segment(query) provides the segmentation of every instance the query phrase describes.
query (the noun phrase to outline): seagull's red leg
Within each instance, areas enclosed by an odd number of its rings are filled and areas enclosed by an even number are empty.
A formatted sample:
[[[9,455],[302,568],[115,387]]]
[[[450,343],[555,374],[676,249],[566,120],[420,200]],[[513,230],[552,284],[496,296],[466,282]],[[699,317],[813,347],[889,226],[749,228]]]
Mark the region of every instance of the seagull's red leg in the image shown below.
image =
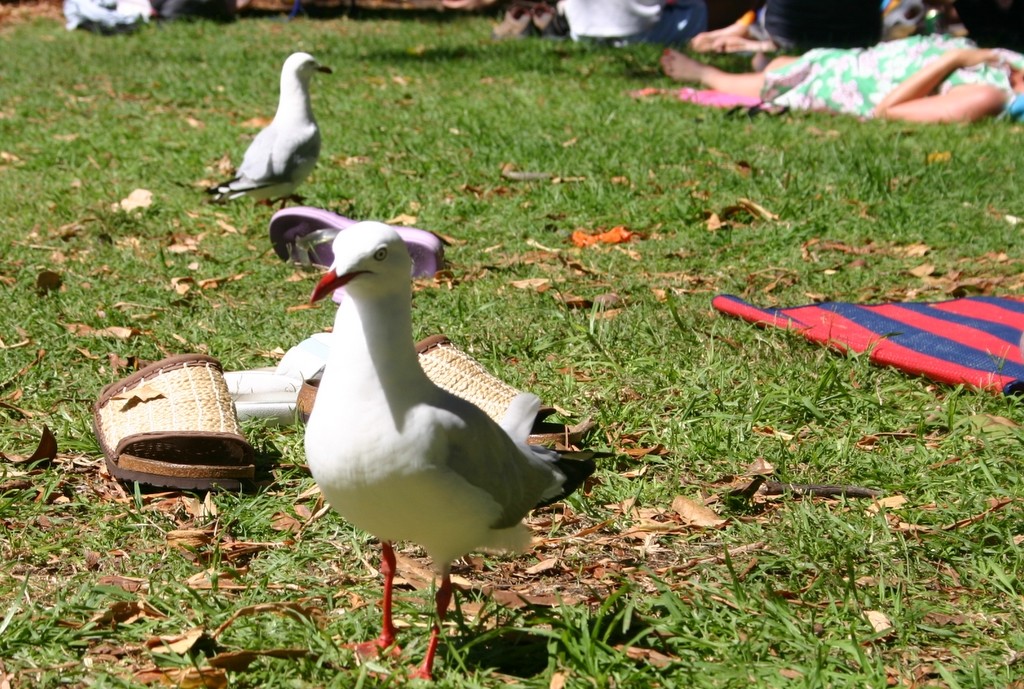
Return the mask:
[[[450,574],[446,570],[443,575],[441,584],[435,596],[437,619],[433,625],[425,657],[421,666],[411,674],[411,678],[431,680],[433,663],[439,641],[440,631],[440,625],[444,619],[452,597]]]
[[[382,541],[382,555],[380,570],[384,577],[383,602],[383,614],[382,631],[377,644],[382,648],[386,648],[395,644],[395,629],[392,616],[393,584],[396,571],[396,557],[390,542]]]
[[[383,598],[382,602],[383,612],[382,632],[376,640],[350,645],[357,655],[364,658],[377,656],[383,650],[391,648],[391,655],[398,655],[401,651],[395,644],[396,631],[393,623],[392,612],[392,601],[393,583],[396,571],[396,557],[390,542],[382,541],[382,554],[380,566],[380,570],[384,578]]]

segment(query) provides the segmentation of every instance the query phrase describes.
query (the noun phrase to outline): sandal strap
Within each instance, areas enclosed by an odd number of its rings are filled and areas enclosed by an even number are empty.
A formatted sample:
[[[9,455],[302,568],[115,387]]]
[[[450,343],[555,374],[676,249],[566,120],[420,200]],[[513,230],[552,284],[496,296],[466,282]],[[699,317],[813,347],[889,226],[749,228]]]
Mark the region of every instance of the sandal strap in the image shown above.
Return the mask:
[[[236,466],[175,463],[162,460],[157,460],[126,454],[122,454],[117,461],[119,469],[153,476],[200,479],[207,479],[228,478],[238,480],[252,480],[254,472],[254,465]]]

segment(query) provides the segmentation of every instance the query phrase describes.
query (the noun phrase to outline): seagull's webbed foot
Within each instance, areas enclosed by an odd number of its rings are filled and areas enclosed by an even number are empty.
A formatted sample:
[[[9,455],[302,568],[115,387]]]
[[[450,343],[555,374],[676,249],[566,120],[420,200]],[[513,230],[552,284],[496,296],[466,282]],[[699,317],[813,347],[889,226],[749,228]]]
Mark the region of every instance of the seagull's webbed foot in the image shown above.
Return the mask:
[[[388,637],[382,633],[382,635],[376,639],[369,641],[360,643],[346,644],[345,647],[351,650],[360,660],[373,659],[383,656],[398,657],[401,653],[401,649],[395,642],[393,637]]]

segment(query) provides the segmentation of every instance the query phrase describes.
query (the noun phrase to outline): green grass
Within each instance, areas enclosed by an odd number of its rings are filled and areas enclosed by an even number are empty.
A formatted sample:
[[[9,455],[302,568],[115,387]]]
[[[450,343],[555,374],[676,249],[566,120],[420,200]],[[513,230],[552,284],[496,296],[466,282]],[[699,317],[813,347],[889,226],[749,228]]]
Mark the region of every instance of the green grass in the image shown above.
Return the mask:
[[[62,449],[57,462],[39,467],[0,461],[0,668],[19,686],[135,686],[151,679],[144,669],[203,667],[219,652],[304,651],[296,658],[257,657],[247,669],[226,671],[231,687],[400,687],[405,667],[419,661],[427,639],[429,590],[402,590],[398,604],[404,655],[359,666],[343,644],[377,634],[376,545],[331,514],[312,522],[298,535],[275,530],[274,517],[316,511],[298,428],[246,427],[274,481],[257,494],[214,494],[215,515],[197,508],[203,497],[122,492],[104,476],[89,413],[101,386],[125,374],[113,361],[203,350],[219,358],[230,371],[275,364],[273,355],[331,324],[330,307],[301,310],[315,279],[277,260],[265,235],[271,211],[247,202],[207,206],[199,189],[225,154],[236,164],[253,132],[241,123],[274,113],[279,64],[292,50],[308,50],[336,73],[315,80],[312,99],[325,139],[321,163],[301,190],[309,203],[363,219],[415,215],[417,225],[448,236],[452,282],[427,285],[414,296],[416,335],[444,332],[502,378],[599,425],[596,449],[662,448],[642,458],[606,460],[590,490],[531,519],[538,535],[556,539],[521,557],[479,557],[456,572],[470,582],[438,660],[439,687],[868,686],[1004,687],[1024,684],[1022,412],[1018,401],[930,383],[809,345],[800,338],[715,315],[709,299],[722,291],[766,306],[815,300],[940,299],[963,293],[1023,294],[1020,228],[1005,216],[1024,217],[1018,127],[1003,123],[923,127],[811,115],[747,120],[661,97],[633,100],[627,91],[669,84],[657,74],[655,49],[606,50],[556,42],[490,42],[487,18],[368,15],[284,23],[264,19],[151,27],[137,36],[103,39],[44,22],[3,27],[4,63],[0,97],[0,449],[9,456],[30,454],[45,424]],[[727,499],[728,483],[759,457],[769,461],[781,481],[859,485],[906,497],[904,505],[872,512],[864,500],[772,498],[749,503]],[[684,528],[670,515],[679,495],[707,503],[728,521],[719,529]],[[574,249],[568,235],[618,225],[644,237],[621,248]],[[566,308],[556,295],[596,296],[614,292],[622,301],[619,312]],[[187,652],[160,651],[146,642],[196,629],[207,635]],[[516,590],[562,604],[505,608],[489,591]],[[130,214],[110,209],[137,187],[154,192],[153,206]],[[191,552],[170,546],[167,532],[188,527],[207,534]],[[727,213],[743,197],[780,216],[774,221]],[[509,182],[502,165],[561,177],[561,181]],[[127,339],[82,335],[74,326],[135,328]],[[40,294],[35,281],[43,269],[60,273],[62,288]],[[143,614],[113,623],[109,614],[142,601]],[[512,286],[526,277],[551,280],[544,293]],[[893,628],[875,633],[866,612],[884,613]],[[637,532],[641,517],[675,530]],[[184,297],[172,290],[172,279],[196,280]],[[908,272],[926,262],[935,268],[927,279]],[[528,567],[553,557],[556,565],[531,575]],[[730,222],[710,232],[712,212]],[[202,289],[199,280],[239,276]]]

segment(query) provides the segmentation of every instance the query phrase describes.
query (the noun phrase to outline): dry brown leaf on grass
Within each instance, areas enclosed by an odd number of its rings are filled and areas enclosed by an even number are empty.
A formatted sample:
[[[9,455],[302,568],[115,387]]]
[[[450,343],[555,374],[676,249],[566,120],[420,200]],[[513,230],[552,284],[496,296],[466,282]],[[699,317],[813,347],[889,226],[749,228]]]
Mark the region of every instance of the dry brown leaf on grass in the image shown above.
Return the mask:
[[[500,177],[514,181],[536,181],[549,179],[553,177],[553,174],[548,172],[537,172],[519,171],[513,163],[506,163],[501,166]]]
[[[168,548],[187,552],[191,552],[212,544],[215,539],[214,527],[209,527],[205,529],[181,529],[171,530],[166,533],[165,542]]]
[[[57,442],[52,432],[48,427],[44,425],[36,448],[32,454],[28,456],[16,455],[8,455],[0,450],[0,459],[16,464],[23,463],[31,463],[46,460],[46,463],[51,463],[57,458],[58,448]]]
[[[111,205],[111,210],[119,210],[129,212],[134,210],[147,208],[151,206],[153,202],[153,193],[145,189],[135,189],[125,198],[118,202]]]
[[[512,281],[508,284],[517,289],[531,290],[540,293],[546,292],[551,286],[551,280],[548,278],[529,278],[525,279]]]
[[[284,532],[296,534],[302,530],[303,522],[286,513],[279,512],[271,518],[270,526],[274,530],[280,532]]]
[[[270,124],[272,119],[264,116],[258,116],[256,117],[250,118],[240,123],[239,127],[253,129],[260,129],[264,128]]]
[[[363,165],[373,162],[371,157],[363,155],[357,155],[355,156],[334,156],[330,159],[332,164],[343,167],[350,167],[358,165]]]
[[[757,457],[753,462],[744,469],[744,474],[748,476],[768,476],[774,474],[775,468],[773,465],[762,457]]]
[[[548,689],[564,689],[566,685],[567,679],[566,673],[558,671],[558,672],[553,673],[549,683]]]
[[[131,593],[135,593],[141,591],[148,591],[149,587],[149,582],[141,578],[127,577],[119,575],[107,575],[99,577],[97,584],[104,586],[111,586],[116,587]]]
[[[399,574],[395,579],[396,583],[405,584],[417,590],[426,590],[432,588],[436,574],[432,568],[421,565],[418,561],[400,553],[396,553],[396,568]],[[452,574],[451,579],[453,584],[465,588],[471,588],[473,584]]]
[[[722,215],[726,217],[730,217],[743,210],[755,219],[773,221],[778,220],[779,216],[758,203],[746,198],[738,198],[735,206],[730,206],[723,210]]]
[[[1009,418],[992,414],[982,413],[973,415],[968,418],[971,428],[977,432],[985,434],[1005,434],[1012,430],[1021,426]]]
[[[199,244],[205,234],[195,236],[173,235],[170,239],[171,243],[165,247],[165,251],[172,254],[195,253],[199,251]]]
[[[239,234],[240,230],[236,227],[228,222],[223,217],[216,217],[216,223],[225,233],[230,234]],[[240,232],[244,234],[244,229]]]
[[[195,627],[179,635],[153,637],[147,640],[144,645],[153,653],[186,655],[203,638],[208,644],[211,640],[204,627]]]
[[[417,216],[401,213],[385,221],[388,225],[414,226],[418,221]]]
[[[244,570],[209,569],[198,573],[188,578],[185,583],[188,587],[198,590],[238,591],[250,588],[248,584],[240,583],[236,580],[240,574],[244,574]],[[280,584],[263,584],[262,588],[276,590],[286,588]]]
[[[677,657],[664,654],[656,650],[652,649],[633,646],[624,646],[620,645],[615,647],[619,652],[624,652],[627,657],[633,660],[640,661],[659,668],[664,668],[679,660]]]
[[[0,349],[13,349],[23,347],[33,343],[27,331],[18,326],[15,326],[15,332],[19,340],[8,344],[0,337]],[[13,280],[10,283],[6,282],[2,275],[0,278],[0,284],[6,284],[11,287],[15,284]]]
[[[125,340],[142,334],[142,331],[136,328],[120,326],[110,326],[103,328],[97,329],[82,323],[72,323],[68,324],[64,324],[65,329],[73,335],[80,337],[112,337],[118,339]]]
[[[191,667],[187,668],[173,668],[164,669],[153,666],[137,670],[134,675],[135,681],[147,685],[157,684],[176,687],[178,689],[225,689],[229,686],[226,671],[220,668],[212,668],[208,667],[200,668]]]
[[[616,448],[616,452],[626,455],[635,459],[638,459],[649,455],[658,456],[663,456],[667,455],[669,451],[664,445],[658,444],[659,445],[647,446],[622,447]]]
[[[109,626],[115,628],[120,624],[128,624],[143,619],[165,619],[165,615],[151,605],[143,598],[133,601],[116,601],[106,610],[98,613],[90,619],[90,623]]]
[[[555,298],[566,306],[571,309],[590,309],[593,305],[593,301],[582,296],[560,293]]]
[[[811,250],[826,252],[836,252],[849,255],[869,255],[881,252],[881,248],[869,240],[863,245],[857,246],[848,244],[844,242],[815,237],[804,242],[801,248],[803,261],[817,261],[819,256]]]
[[[311,651],[304,649],[282,649],[248,650],[225,652],[216,655],[208,659],[210,666],[238,672],[247,670],[252,663],[260,658],[296,659],[314,656]]]
[[[876,514],[884,509],[890,510],[900,508],[908,503],[908,499],[902,495],[895,495],[873,500],[871,504],[867,507],[865,511],[868,515],[872,515]]]
[[[908,257],[922,257],[928,253],[931,249],[931,247],[922,243],[915,243],[901,247],[897,247],[896,252]]]
[[[250,274],[247,272],[243,272],[234,275],[202,279],[197,282],[198,287],[201,289],[214,289],[218,288],[225,283],[238,281],[243,279]]]
[[[183,509],[192,517],[202,519],[210,517],[216,517],[218,513],[218,509],[215,502],[212,497],[213,491],[206,493],[201,502],[198,498],[186,495],[180,496],[180,503]]]
[[[941,527],[943,531],[950,531],[974,524],[981,521],[992,513],[1003,509],[1015,501],[1013,498],[990,498],[988,501],[990,507],[984,511],[978,514]]]
[[[672,503],[672,508],[682,519],[685,523],[694,526],[712,528],[716,528],[726,524],[728,520],[721,517],[712,510],[683,496],[676,496]]]
[[[210,633],[210,638],[215,640],[240,618],[259,614],[270,613],[278,614],[301,620],[317,620],[322,614],[321,610],[313,606],[308,606],[296,601],[281,601],[279,602],[257,604],[243,607],[237,610],[223,623]]]
[[[892,623],[888,616],[881,612],[876,610],[867,610],[862,613],[871,626],[874,632],[884,638],[891,636],[895,631]]]
[[[534,575],[549,571],[558,567],[560,561],[559,558],[547,558],[525,569],[524,572],[529,575]]]
[[[226,153],[213,163],[212,170],[219,176],[227,176],[233,174],[234,168],[229,155]],[[211,186],[217,182],[206,182],[205,180],[202,186],[207,187]]]
[[[496,604],[512,609],[518,609],[529,606],[542,607],[554,607],[560,604],[571,605],[579,604],[583,600],[569,594],[535,594],[512,590],[502,589],[491,591],[491,598]]]

